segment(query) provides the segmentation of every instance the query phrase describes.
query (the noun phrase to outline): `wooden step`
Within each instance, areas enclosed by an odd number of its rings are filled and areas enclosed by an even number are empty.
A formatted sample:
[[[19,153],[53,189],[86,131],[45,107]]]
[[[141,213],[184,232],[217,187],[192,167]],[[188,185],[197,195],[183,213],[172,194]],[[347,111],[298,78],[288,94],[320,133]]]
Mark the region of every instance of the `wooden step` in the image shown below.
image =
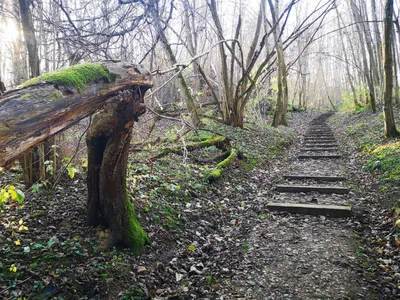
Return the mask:
[[[340,150],[336,147],[330,147],[332,148],[327,147],[329,148],[306,148],[300,149],[300,151],[305,152],[309,151],[313,152],[324,151],[336,151]]]
[[[326,133],[330,134],[332,134],[334,133],[330,130],[309,130],[306,132],[310,133],[321,134],[328,134]]]
[[[313,141],[307,140],[302,143],[304,143],[303,146],[305,147],[309,147],[304,145],[310,145],[315,148],[315,145],[320,145],[322,146],[317,146],[317,148],[321,148],[325,146],[326,145],[337,145],[334,147],[338,147],[338,146],[335,142],[337,141]]]
[[[327,142],[331,143],[335,143],[336,141],[336,139],[328,139],[312,138],[305,138],[304,141],[307,142],[313,142],[315,143],[320,142],[327,143]]]
[[[304,192],[317,192],[323,194],[346,194],[350,192],[349,188],[342,187],[338,186],[313,186],[291,185],[285,185],[281,184],[283,185],[276,185],[276,190],[279,192],[297,193]]]
[[[327,130],[307,130],[307,132],[318,133],[333,133],[333,131],[329,129],[325,129]]]
[[[289,180],[305,180],[324,181],[334,182],[339,181],[346,181],[347,179],[346,177],[340,176],[329,176],[311,175],[284,175],[283,178]]]
[[[310,134],[317,134],[321,135],[325,134],[329,134],[331,135],[335,133],[328,131],[308,131],[305,133]]]
[[[310,149],[314,148],[313,149],[317,148],[329,150],[330,149],[334,149],[338,147],[338,145],[332,144],[303,144],[304,148]]]
[[[304,136],[307,137],[313,137],[311,138],[318,137],[329,138],[333,138],[336,137],[332,134],[320,134],[322,135],[314,134],[308,134]]]
[[[304,140],[309,141],[330,141],[334,142],[337,140],[334,138],[326,137],[328,138],[320,137],[314,137],[316,138],[310,137],[305,137]]]
[[[305,146],[311,145],[311,147],[338,147],[339,145],[333,142],[319,141],[305,141]]]
[[[299,159],[335,159],[342,158],[342,156],[338,154],[326,154],[328,155],[320,154],[315,154],[311,155],[305,154],[301,154],[296,157]]]
[[[351,207],[349,206],[322,205],[308,204],[279,203],[273,203],[271,202],[267,204],[267,208],[271,211],[276,211],[292,213],[296,214],[311,215],[321,215],[338,218],[343,218],[350,217],[352,213]]]

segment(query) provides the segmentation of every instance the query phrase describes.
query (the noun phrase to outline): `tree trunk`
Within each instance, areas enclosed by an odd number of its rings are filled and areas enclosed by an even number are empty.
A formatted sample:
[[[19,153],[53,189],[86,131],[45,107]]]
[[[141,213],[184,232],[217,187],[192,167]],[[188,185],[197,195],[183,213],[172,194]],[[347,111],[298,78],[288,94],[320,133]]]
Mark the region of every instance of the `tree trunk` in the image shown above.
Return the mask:
[[[353,102],[356,108],[360,106],[357,100],[357,94],[354,85],[352,76],[350,72],[349,61],[347,53],[345,46],[343,34],[341,30],[339,30],[339,37],[341,42],[341,46],[342,52],[344,56],[345,62],[345,67],[348,79],[348,82],[350,86],[352,92],[353,98]],[[339,28],[341,28],[339,13],[337,6],[335,8],[337,16],[338,29]]]
[[[130,63],[106,61],[107,62],[93,64],[85,63],[46,74],[27,82],[25,87],[5,92],[0,98],[0,166],[8,166],[25,152],[47,138],[76,123],[83,118],[93,113],[98,109],[104,106],[114,96],[120,91],[136,86],[152,87],[152,81],[148,73],[139,66]],[[77,77],[85,76],[86,82],[81,83],[77,86],[70,86],[74,83],[68,80]]]
[[[142,102],[144,91],[139,90],[133,93],[126,91],[117,96],[117,100],[109,104],[94,116],[92,124],[87,135],[86,141],[88,149],[88,198],[87,202],[88,214],[87,223],[94,226],[99,225],[104,225],[110,228],[112,236],[108,246],[120,245],[131,248],[136,255],[141,254],[145,245],[149,243],[149,239],[137,220],[134,206],[130,199],[126,185],[126,173],[130,142],[132,135],[132,127],[137,115],[136,107]]]
[[[33,24],[32,15],[29,6],[30,0],[19,0],[20,12],[21,20],[23,31],[24,37],[26,44],[28,52],[29,61],[28,61],[30,69],[30,78],[38,76],[40,72],[39,69],[39,60],[37,43],[35,35],[35,32]]]
[[[77,65],[55,72],[45,74],[25,83],[26,87],[7,92],[0,97],[0,166],[8,165],[25,151],[47,138],[103,107],[102,111],[95,115],[87,137],[88,153],[88,224],[93,225],[103,224],[110,228],[112,234],[109,246],[120,245],[132,248],[135,254],[140,254],[149,240],[136,218],[134,206],[130,200],[126,186],[126,173],[128,156],[133,124],[144,111],[143,96],[152,83],[148,73],[143,71],[141,66],[119,62],[107,62],[103,63]],[[69,80],[85,77],[85,82],[75,82]]]
[[[51,141],[46,140],[36,148],[31,149],[31,151],[23,155],[25,156],[19,160],[23,171],[23,176],[26,187],[30,187],[36,182],[40,180],[46,180],[45,161],[48,160],[51,149]],[[19,0],[20,15],[24,38],[28,53],[28,61],[30,74],[29,79],[40,75],[40,64],[38,52],[38,48],[32,16],[31,10],[29,6],[29,0]]]
[[[287,126],[286,116],[288,100],[288,95],[286,73],[286,67],[284,57],[283,47],[280,36],[280,26],[278,26],[277,13],[278,15],[277,8],[273,6],[272,0],[268,0],[269,5],[273,21],[273,26],[275,26],[275,29],[273,33],[276,45],[277,58],[278,68],[278,79],[277,87],[278,85],[277,96],[277,101],[275,110],[273,118],[272,126],[276,126],[281,125]],[[276,5],[278,2],[276,0]]]
[[[365,43],[365,37],[367,34],[363,25],[359,25],[358,23],[356,25],[358,37],[359,37],[362,57],[363,61],[364,73],[368,86],[370,99],[371,108],[374,113],[376,112],[376,95],[372,68],[372,63],[369,67],[365,47],[366,46],[368,51],[372,49]],[[354,3],[349,3],[351,11],[352,9],[352,14],[355,21],[362,23],[364,21],[360,17],[356,7]],[[370,63],[373,58],[371,57]]]
[[[173,52],[166,36],[160,20],[158,6],[157,8],[158,2],[154,0],[149,2],[149,7],[155,28],[162,44],[164,49],[165,50],[172,65],[176,67],[177,60]],[[201,120],[196,107],[195,102],[190,90],[184,77],[181,72],[178,75],[178,77],[186,104],[188,110],[191,115],[192,122],[195,127],[201,126]]]
[[[392,49],[393,60],[394,74],[393,73],[394,81],[394,93],[395,91],[394,101],[396,105],[399,104],[400,100],[399,90],[398,73],[398,65],[396,62],[398,58],[398,52],[395,38],[393,38]],[[393,27],[393,37],[395,37],[395,31]]]
[[[393,26],[392,22],[393,18],[393,0],[386,0],[385,7],[384,30],[383,58],[384,70],[384,112],[385,118],[384,122],[385,130],[385,137],[396,137],[400,135],[396,128],[395,123],[393,112],[392,104],[393,84],[393,56],[392,52],[393,34]]]
[[[228,67],[227,60],[227,56],[224,43],[220,43],[218,46],[220,55],[221,65],[221,72],[223,89],[223,93],[220,93],[221,97],[219,106],[223,120],[226,124],[231,125],[233,119],[231,113],[233,110],[233,88],[230,84],[229,72]],[[208,4],[216,28],[218,39],[221,41],[225,39],[223,35],[223,31],[217,9],[216,0],[211,0]]]
[[[0,95],[6,91],[6,89],[5,84],[1,81],[1,77],[0,80]]]
[[[373,21],[374,32],[376,53],[377,53],[377,59],[376,59],[378,67],[379,77],[382,78],[383,70],[381,56],[382,58],[382,43],[381,34],[379,29],[379,25],[377,13],[376,4],[376,0],[371,0],[371,4]]]

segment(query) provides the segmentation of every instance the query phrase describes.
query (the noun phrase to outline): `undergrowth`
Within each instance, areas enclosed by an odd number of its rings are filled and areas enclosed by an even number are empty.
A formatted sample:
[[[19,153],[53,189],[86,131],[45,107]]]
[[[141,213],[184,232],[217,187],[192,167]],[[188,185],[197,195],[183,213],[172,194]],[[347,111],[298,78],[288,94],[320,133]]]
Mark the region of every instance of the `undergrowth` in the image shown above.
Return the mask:
[[[359,115],[356,111],[343,116],[346,120],[347,125],[346,130],[346,134],[351,137],[363,155],[365,165],[365,169],[371,172],[376,172],[379,177],[380,190],[383,192],[391,190],[394,187],[398,186],[400,179],[400,142],[390,139],[384,138],[383,115],[381,114],[373,114],[370,112],[365,112]],[[398,207],[399,202],[400,201],[396,200],[390,204]]]
[[[176,140],[172,143],[167,143],[157,147],[148,145],[145,151],[140,151],[131,157],[129,165],[128,183],[131,194],[140,203],[145,213],[145,217],[150,218],[153,222],[167,230],[183,230],[186,222],[179,217],[182,210],[194,208],[193,200],[210,187],[208,179],[210,172],[218,165],[219,161],[208,161],[222,152],[214,145],[181,154],[170,153],[152,162],[148,162],[148,157],[158,153],[166,147],[174,147],[187,145],[192,141],[206,140],[216,135],[225,136],[230,142],[230,147],[238,149],[241,155],[240,160],[236,159],[233,164],[244,172],[253,169],[262,163],[267,162],[275,157],[283,154],[286,146],[290,144],[294,137],[294,130],[289,128],[275,128],[269,127],[262,131],[240,129],[220,124],[209,122],[204,129],[198,131],[198,136],[187,136],[180,140],[173,136],[171,140]],[[169,128],[165,134],[177,131]],[[229,175],[222,175],[222,180]],[[200,160],[209,160],[206,162]]]

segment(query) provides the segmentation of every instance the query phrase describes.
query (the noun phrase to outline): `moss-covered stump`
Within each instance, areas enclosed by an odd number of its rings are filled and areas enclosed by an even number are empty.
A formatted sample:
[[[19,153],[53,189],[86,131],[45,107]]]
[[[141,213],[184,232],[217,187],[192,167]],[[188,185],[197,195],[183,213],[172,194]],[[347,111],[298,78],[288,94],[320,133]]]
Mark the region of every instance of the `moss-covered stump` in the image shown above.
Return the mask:
[[[231,164],[234,159],[239,156],[239,152],[236,148],[233,148],[229,149],[229,156],[225,159],[216,165],[216,167],[207,174],[207,179],[209,183],[211,183],[219,179],[222,175],[224,169]]]
[[[88,213],[87,223],[94,226],[99,225],[107,226],[111,231],[112,239],[107,246],[123,246],[131,248],[136,255],[141,254],[149,239],[137,220],[134,206],[129,197],[126,185],[126,177],[128,157],[133,124],[135,119],[144,111],[140,109],[145,90],[134,91],[125,91],[118,96],[118,101],[109,104],[94,116],[92,124],[88,132],[86,140],[88,148],[88,199],[87,203]]]

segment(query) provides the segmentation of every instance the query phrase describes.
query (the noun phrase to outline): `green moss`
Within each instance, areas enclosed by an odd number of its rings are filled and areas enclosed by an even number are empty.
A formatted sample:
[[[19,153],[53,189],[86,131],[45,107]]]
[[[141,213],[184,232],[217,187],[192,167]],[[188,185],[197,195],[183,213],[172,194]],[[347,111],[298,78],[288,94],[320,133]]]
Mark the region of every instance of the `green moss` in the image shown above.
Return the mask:
[[[217,145],[225,142],[226,141],[226,137],[222,136],[217,136],[215,137],[209,138],[205,140],[200,142],[199,144],[204,147],[204,146],[208,146]]]
[[[207,178],[210,183],[213,182],[221,177],[222,173],[222,170],[218,168],[216,168],[209,172],[209,173],[207,177]]]
[[[380,169],[381,173],[381,180],[388,183],[393,183],[397,184],[400,180],[400,142],[396,142],[394,143],[388,143],[375,148],[375,149],[370,152],[370,157],[368,161],[368,166],[370,170]]]
[[[129,221],[127,228],[125,228],[125,242],[129,248],[132,248],[134,255],[140,255],[143,251],[146,245],[150,244],[150,241],[146,233],[141,226],[137,219],[134,206],[130,201],[128,196],[126,196],[126,205],[127,217]]]
[[[62,95],[58,92],[54,92],[46,96],[46,99],[51,100],[57,100],[62,98]]]
[[[31,98],[31,94],[29,93],[27,93],[23,95],[19,98],[22,100],[29,100]]]
[[[235,148],[233,148],[229,150],[230,152],[229,156],[225,159],[219,163],[218,163],[216,167],[207,174],[207,179],[210,183],[215,181],[220,178],[222,174],[222,170],[228,166],[229,166],[233,159],[238,156],[239,153],[237,149]]]
[[[238,154],[238,150],[234,148],[232,148],[228,157],[224,160],[217,164],[217,168],[222,169],[227,167]]]
[[[112,80],[115,78],[115,74],[111,73],[109,69],[103,64],[81,63],[83,64],[76,65],[58,70],[56,71],[47,73],[31,79],[22,84],[21,87],[25,87],[34,85],[42,82],[46,82],[75,88],[79,91],[81,91],[85,85],[104,79],[108,80]]]

